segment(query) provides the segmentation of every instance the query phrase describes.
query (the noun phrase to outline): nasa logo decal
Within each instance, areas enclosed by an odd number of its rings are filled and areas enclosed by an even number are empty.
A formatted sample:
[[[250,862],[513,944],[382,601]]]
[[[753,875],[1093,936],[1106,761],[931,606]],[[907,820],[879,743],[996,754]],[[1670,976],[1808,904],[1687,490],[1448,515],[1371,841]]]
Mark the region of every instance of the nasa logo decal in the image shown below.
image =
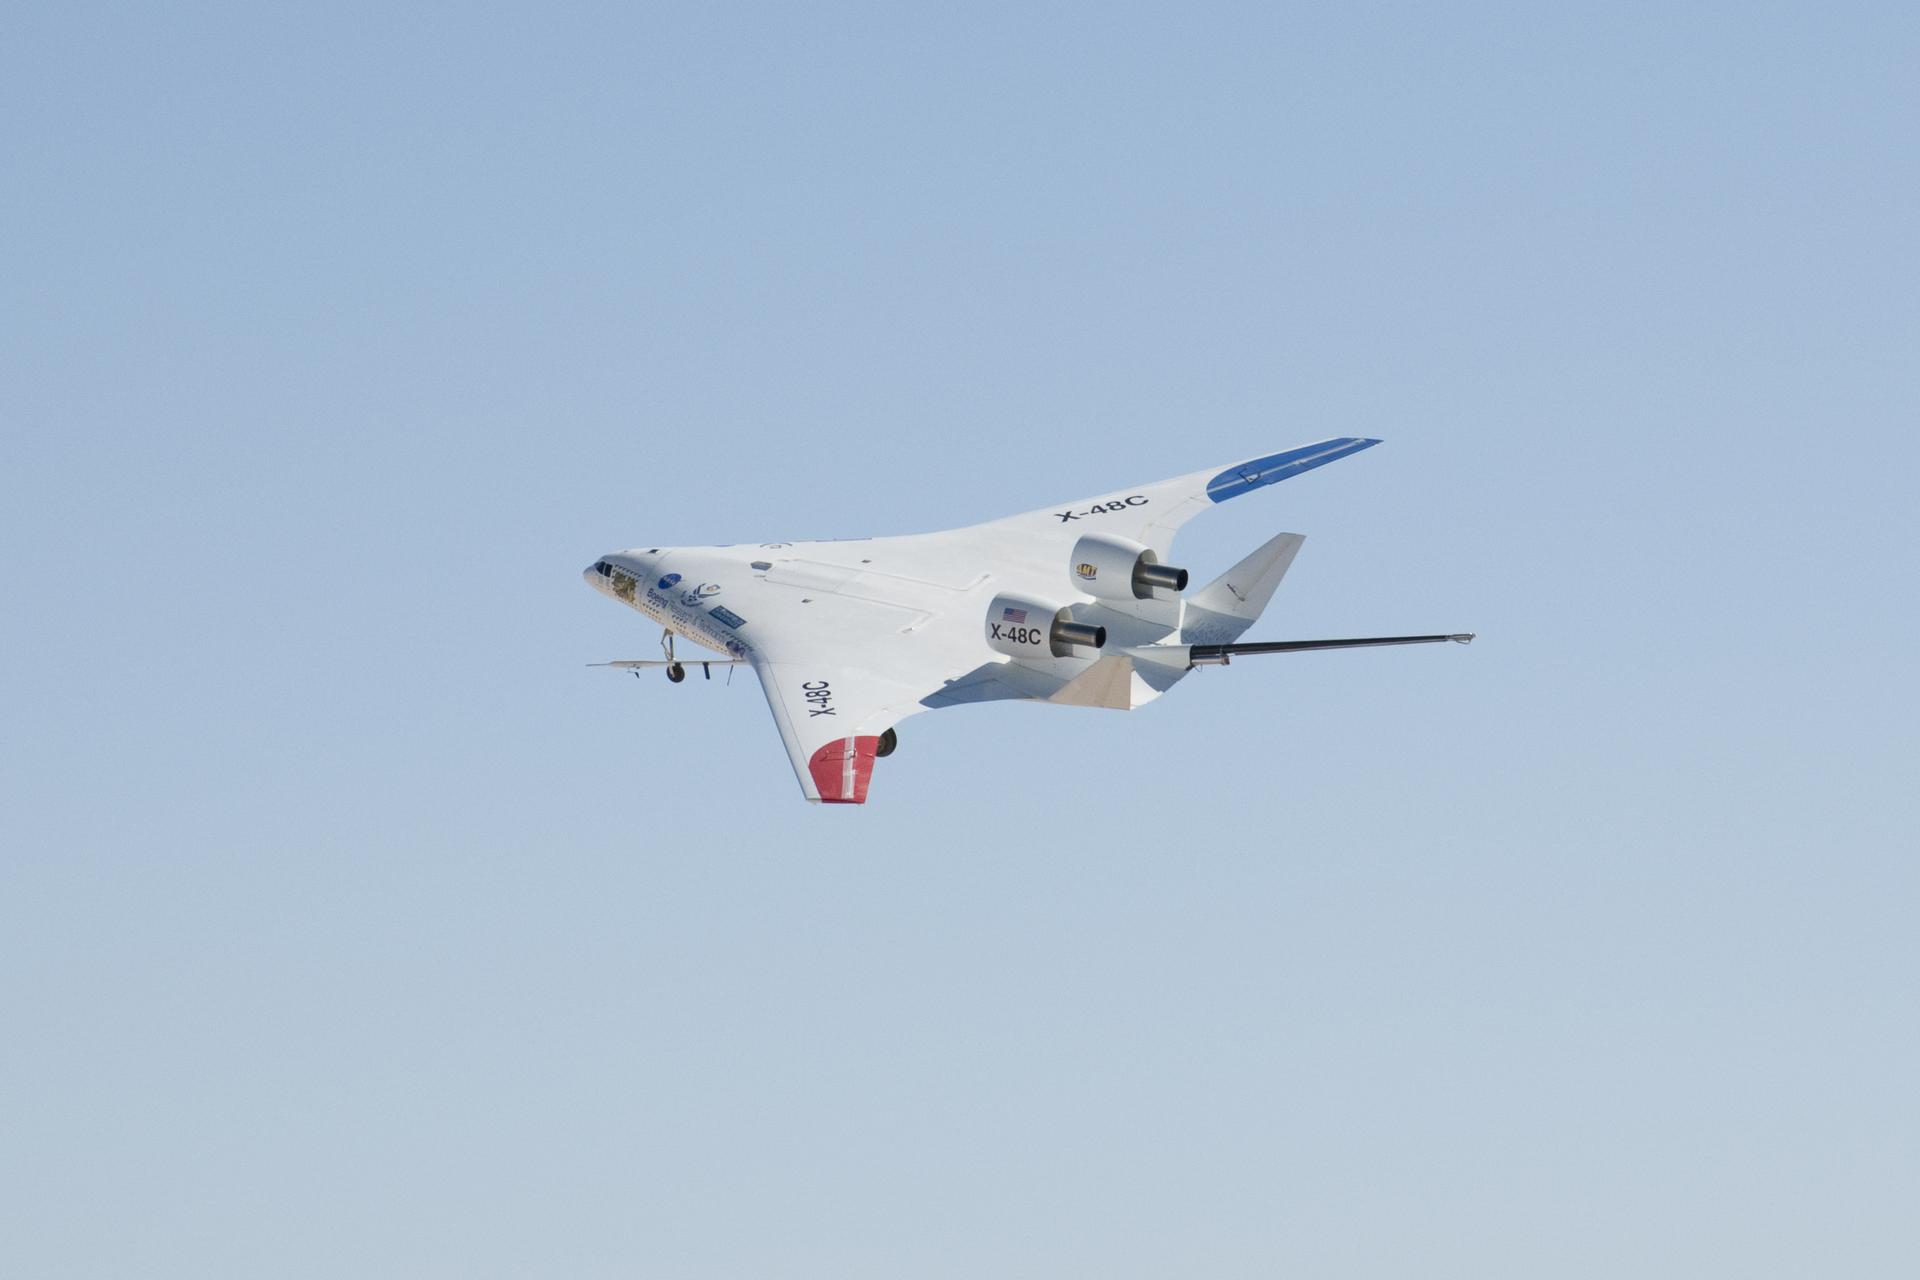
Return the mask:
[[[659,579],[657,586],[662,590],[668,590],[682,580],[682,575],[675,573],[670,573]]]

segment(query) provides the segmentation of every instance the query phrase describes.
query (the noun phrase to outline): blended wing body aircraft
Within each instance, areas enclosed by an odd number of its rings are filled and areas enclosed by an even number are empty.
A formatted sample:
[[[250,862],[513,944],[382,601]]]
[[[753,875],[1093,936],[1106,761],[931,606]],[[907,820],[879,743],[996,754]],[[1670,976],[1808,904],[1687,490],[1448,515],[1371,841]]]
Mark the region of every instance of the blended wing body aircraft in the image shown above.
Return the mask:
[[[588,584],[664,625],[664,658],[603,664],[628,669],[660,667],[677,684],[688,666],[747,665],[757,674],[803,792],[810,802],[864,804],[876,760],[893,752],[898,721],[925,710],[996,699],[1131,710],[1153,700],[1193,669],[1248,654],[1472,639],[1470,633],[1236,644],[1263,611],[1304,540],[1300,534],[1280,533],[1200,590],[1185,595],[1189,573],[1166,563],[1175,533],[1187,520],[1217,504],[1367,449],[1377,439],[1341,438],[970,527],[912,536],[719,547],[633,549],[604,556],[584,572]],[[676,635],[725,656],[678,658],[672,646]]]

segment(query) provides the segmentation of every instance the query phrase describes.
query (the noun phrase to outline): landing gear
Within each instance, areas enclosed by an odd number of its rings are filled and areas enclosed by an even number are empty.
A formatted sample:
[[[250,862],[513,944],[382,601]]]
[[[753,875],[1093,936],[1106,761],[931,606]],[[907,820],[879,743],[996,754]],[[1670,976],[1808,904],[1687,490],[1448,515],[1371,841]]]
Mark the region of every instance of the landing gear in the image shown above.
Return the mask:
[[[896,732],[893,728],[887,728],[880,737],[875,750],[876,758],[883,758],[891,755],[898,746],[898,738]]]
[[[666,660],[664,667],[669,682],[677,684],[685,681],[687,677],[687,666],[679,661],[674,650],[674,632],[670,629],[663,631],[661,643]],[[696,658],[694,662],[701,667],[705,679],[711,682],[714,660]],[[738,659],[728,658],[720,661],[729,668],[728,675],[730,684],[733,665]],[[649,662],[635,665],[657,665]]]
[[[665,672],[670,682],[677,684],[685,680],[686,674],[684,666],[678,662],[674,649],[674,632],[670,629],[664,629],[662,637],[662,647],[668,662]]]

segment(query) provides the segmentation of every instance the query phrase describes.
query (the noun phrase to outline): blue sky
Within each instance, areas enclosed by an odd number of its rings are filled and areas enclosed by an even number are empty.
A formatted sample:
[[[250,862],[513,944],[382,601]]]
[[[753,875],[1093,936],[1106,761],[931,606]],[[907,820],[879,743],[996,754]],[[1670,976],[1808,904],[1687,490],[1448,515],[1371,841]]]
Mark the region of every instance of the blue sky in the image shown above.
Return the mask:
[[[25,6],[0,39],[0,529],[8,541],[0,711],[0,1270],[54,1276],[1324,1276],[1911,1275],[1920,1262],[1914,624],[1919,24],[1904,6],[752,8]],[[967,523],[1339,434],[1386,445],[1224,507],[1182,533],[1181,558],[1202,580],[1283,528],[1309,541],[1254,639],[1468,628],[1474,647],[1299,655],[1204,672],[1140,715],[976,707],[909,720],[863,812],[804,807],[754,686],[633,681],[582,664],[655,652],[655,633],[581,584],[580,567],[612,547],[909,532]]]

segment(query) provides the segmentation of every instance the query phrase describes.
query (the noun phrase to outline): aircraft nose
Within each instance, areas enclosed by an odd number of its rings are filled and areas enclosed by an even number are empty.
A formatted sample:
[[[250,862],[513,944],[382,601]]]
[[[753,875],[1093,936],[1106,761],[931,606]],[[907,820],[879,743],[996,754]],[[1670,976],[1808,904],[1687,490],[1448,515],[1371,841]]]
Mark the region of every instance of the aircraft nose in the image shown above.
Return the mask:
[[[605,581],[602,571],[605,564],[604,559],[595,562],[584,569],[582,575],[587,584],[597,589],[604,585]]]

